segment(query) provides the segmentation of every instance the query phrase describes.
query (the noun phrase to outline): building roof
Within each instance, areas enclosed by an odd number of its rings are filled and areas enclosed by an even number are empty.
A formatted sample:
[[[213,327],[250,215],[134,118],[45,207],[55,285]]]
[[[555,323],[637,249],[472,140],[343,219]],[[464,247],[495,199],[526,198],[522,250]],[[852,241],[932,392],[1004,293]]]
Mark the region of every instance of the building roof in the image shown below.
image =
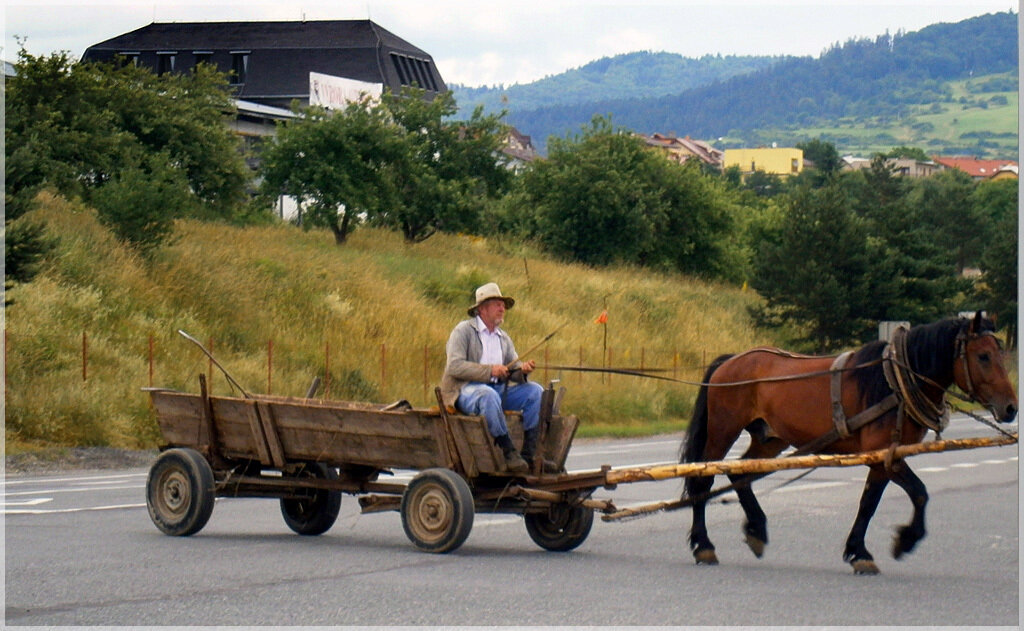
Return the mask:
[[[327,21],[207,22],[175,23],[154,23],[90,46],[82,57],[82,61],[108,61],[127,56],[135,57],[138,64],[158,68],[162,56],[174,55],[174,72],[186,71],[201,61],[214,64],[223,72],[233,71],[237,55],[245,55],[245,78],[236,82],[236,95],[239,99],[286,108],[292,99],[309,103],[309,72],[383,85],[397,93],[403,86],[415,84],[429,92],[442,92],[448,89],[429,54],[369,20],[334,20]]]
[[[261,48],[266,49],[345,49],[374,48],[380,44],[423,56],[430,55],[369,20],[334,20],[330,21],[301,21],[154,23],[90,46],[89,50],[122,50],[141,49],[190,50],[211,47],[215,42],[218,48],[243,49]]]
[[[1017,162],[1010,160],[988,160],[965,157],[951,157],[933,156],[932,159],[938,164],[946,168],[958,169],[977,179],[988,179],[1007,167],[1017,167]]]
[[[647,145],[662,148],[674,154],[681,155],[681,160],[684,161],[692,156],[707,164],[720,166],[724,155],[723,151],[716,149],[706,142],[695,140],[688,136],[682,138],[655,132],[649,136],[638,134]]]

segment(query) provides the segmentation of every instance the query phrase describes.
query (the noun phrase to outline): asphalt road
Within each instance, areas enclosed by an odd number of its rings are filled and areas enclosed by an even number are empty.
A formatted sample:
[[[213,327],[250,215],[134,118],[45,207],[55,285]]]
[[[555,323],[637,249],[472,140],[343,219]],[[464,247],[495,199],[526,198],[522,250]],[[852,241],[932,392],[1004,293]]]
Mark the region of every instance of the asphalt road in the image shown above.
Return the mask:
[[[690,517],[688,509],[614,524],[597,520],[589,537],[576,551],[552,554],[534,545],[518,515],[477,515],[470,538],[459,550],[443,556],[418,552],[404,535],[398,513],[359,515],[356,499],[346,495],[337,524],[321,537],[299,537],[284,525],[276,500],[219,499],[209,524],[197,535],[185,538],[164,536],[151,524],[144,504],[145,469],[41,476],[7,476],[4,485],[6,625],[748,625],[1019,625],[1019,450],[1014,446],[915,456],[909,461],[929,488],[928,537],[905,560],[893,561],[888,550],[893,530],[911,516],[909,499],[890,484],[867,537],[882,574],[857,577],[841,559],[842,546],[854,516],[865,468],[820,469],[783,488],[777,486],[800,472],[781,472],[755,485],[769,519],[770,543],[763,559],[756,559],[741,541],[741,512],[735,501],[709,507],[709,528],[722,563],[716,567],[695,566],[685,543]],[[575,442],[570,458],[569,470],[674,462],[679,436],[644,440]],[[677,497],[680,480],[626,485],[594,495],[613,498],[619,507]],[[944,438],[990,435],[991,429],[957,418]]]

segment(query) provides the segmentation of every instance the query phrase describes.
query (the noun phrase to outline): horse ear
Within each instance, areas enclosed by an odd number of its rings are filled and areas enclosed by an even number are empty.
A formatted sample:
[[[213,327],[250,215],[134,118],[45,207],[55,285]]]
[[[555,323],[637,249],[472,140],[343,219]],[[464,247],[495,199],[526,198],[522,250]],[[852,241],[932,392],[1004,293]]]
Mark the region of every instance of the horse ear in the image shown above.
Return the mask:
[[[977,311],[969,329],[970,334],[976,333],[980,332],[982,328],[983,318],[983,311]]]

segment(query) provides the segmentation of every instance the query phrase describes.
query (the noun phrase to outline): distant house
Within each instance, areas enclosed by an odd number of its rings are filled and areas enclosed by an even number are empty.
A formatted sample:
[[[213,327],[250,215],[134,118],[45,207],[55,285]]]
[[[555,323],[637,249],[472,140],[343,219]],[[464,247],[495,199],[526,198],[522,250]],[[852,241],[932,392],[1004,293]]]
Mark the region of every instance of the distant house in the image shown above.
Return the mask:
[[[798,175],[803,169],[803,151],[798,148],[790,148],[765,147],[749,149],[751,148],[729,149],[725,150],[723,163],[725,168],[737,166],[743,174],[750,174],[758,171],[781,176]]]
[[[522,134],[514,127],[510,127],[501,151],[508,159],[508,167],[515,171],[519,171],[527,165],[537,159],[539,155],[533,146],[531,136]]]
[[[933,156],[933,160],[943,169],[958,169],[968,174],[975,180],[1017,178],[1017,162],[1010,160],[987,160],[965,157],[951,157]]]
[[[914,178],[926,178],[942,169],[933,161],[922,161],[909,158],[891,158],[886,161],[889,167],[895,175]],[[851,156],[844,156],[842,159],[841,170],[860,170],[869,169],[871,165],[871,159]]]
[[[188,72],[200,63],[209,63],[228,74],[238,100],[265,106],[288,108],[293,100],[308,106],[310,98],[310,73],[381,85],[397,93],[404,86],[415,85],[427,91],[429,97],[447,88],[430,55],[369,20],[155,23],[91,46],[84,53],[81,61],[113,61],[150,67],[155,73]]]
[[[667,136],[659,133],[655,133],[649,136],[638,134],[648,146],[656,147],[664,151],[671,160],[681,163],[694,159],[713,167],[721,168],[723,163],[723,152],[702,141],[695,140],[688,136],[681,138],[671,135]]]

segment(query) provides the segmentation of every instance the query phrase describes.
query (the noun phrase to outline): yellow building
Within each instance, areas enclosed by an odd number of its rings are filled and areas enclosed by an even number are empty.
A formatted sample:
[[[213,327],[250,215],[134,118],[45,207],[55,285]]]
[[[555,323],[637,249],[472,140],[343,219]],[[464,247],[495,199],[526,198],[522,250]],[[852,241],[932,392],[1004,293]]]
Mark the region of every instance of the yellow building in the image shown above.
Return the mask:
[[[757,171],[783,176],[799,174],[803,169],[803,150],[796,148],[773,148],[754,148],[726,149],[724,154],[723,167],[728,168],[732,166],[738,167],[742,173],[747,174]]]

